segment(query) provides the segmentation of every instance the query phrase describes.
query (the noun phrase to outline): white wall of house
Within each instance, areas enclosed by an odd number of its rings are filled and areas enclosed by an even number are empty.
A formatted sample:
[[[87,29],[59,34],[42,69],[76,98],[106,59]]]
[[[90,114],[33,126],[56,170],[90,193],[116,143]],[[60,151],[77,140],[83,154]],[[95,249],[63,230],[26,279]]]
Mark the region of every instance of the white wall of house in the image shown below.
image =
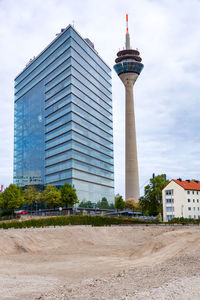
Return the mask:
[[[185,196],[184,189],[177,184],[173,181],[172,181],[163,189],[162,193],[163,211],[163,219],[165,222],[175,217],[181,217],[182,215],[182,209],[185,198]]]
[[[192,190],[186,190],[185,193],[186,197],[185,195],[186,200],[185,203],[186,203],[185,208],[187,212],[187,218],[193,218],[195,219],[200,218],[200,191]]]
[[[200,218],[200,191],[196,190],[186,190],[175,182],[171,181],[163,190],[162,192],[163,212],[163,221],[167,221],[175,217],[193,218],[198,219],[196,218]]]

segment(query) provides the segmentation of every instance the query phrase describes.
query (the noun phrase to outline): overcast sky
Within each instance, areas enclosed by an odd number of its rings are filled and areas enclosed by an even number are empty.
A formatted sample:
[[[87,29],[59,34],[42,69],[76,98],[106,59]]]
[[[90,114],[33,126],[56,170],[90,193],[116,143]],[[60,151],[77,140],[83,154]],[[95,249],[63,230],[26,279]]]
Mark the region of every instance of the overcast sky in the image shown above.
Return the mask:
[[[39,54],[53,39],[58,31],[74,21],[76,30],[84,37],[90,38],[101,57],[112,67],[118,50],[123,48],[125,37],[125,14],[129,13],[129,27],[132,47],[139,49],[144,64],[144,68],[135,85],[134,91],[139,168],[141,192],[143,192],[143,186],[153,173],[166,173],[169,178],[193,178],[200,179],[200,57],[200,0],[194,0],[100,0],[74,0],[0,0],[0,105],[1,109],[0,126],[0,184],[7,185],[12,182],[13,162],[13,113],[14,107],[13,92],[14,78],[23,68],[30,58]],[[124,87],[113,70],[113,103],[114,125],[115,173],[115,191],[124,194],[124,163],[125,159],[124,150]]]

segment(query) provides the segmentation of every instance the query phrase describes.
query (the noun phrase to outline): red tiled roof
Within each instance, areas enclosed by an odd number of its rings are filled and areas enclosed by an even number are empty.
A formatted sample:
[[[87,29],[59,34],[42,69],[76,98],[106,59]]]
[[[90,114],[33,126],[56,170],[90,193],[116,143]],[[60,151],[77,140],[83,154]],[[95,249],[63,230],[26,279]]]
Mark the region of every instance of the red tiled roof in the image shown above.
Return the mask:
[[[172,181],[173,181],[182,187],[187,190],[200,190],[200,182],[196,183],[198,182],[193,181],[187,182],[189,181],[181,181],[173,179]]]

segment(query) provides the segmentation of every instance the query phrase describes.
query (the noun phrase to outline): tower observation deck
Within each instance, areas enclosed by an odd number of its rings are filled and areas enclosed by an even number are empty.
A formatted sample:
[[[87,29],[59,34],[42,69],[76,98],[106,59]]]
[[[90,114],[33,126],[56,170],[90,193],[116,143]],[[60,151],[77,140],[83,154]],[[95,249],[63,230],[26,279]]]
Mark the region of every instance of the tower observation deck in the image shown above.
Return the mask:
[[[126,35],[125,50],[122,50],[117,53],[117,58],[115,59],[115,63],[114,68],[118,76],[119,76],[125,87],[125,199],[132,198],[137,202],[140,196],[139,191],[139,178],[138,171],[137,148],[136,138],[135,119],[134,106],[133,87],[144,66],[141,62],[142,60],[140,54],[138,50],[131,49],[130,44],[130,37],[128,29],[128,15],[126,15]]]

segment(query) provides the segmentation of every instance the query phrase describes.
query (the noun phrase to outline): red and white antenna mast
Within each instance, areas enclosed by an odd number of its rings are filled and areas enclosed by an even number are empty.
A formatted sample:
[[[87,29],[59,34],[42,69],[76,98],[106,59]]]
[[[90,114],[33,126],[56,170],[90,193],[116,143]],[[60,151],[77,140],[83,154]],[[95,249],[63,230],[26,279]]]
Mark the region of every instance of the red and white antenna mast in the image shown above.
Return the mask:
[[[126,14],[126,40],[125,47],[126,49],[130,49],[130,37],[128,27],[128,14]]]
[[[128,14],[126,14],[126,34],[129,34],[128,29]]]

